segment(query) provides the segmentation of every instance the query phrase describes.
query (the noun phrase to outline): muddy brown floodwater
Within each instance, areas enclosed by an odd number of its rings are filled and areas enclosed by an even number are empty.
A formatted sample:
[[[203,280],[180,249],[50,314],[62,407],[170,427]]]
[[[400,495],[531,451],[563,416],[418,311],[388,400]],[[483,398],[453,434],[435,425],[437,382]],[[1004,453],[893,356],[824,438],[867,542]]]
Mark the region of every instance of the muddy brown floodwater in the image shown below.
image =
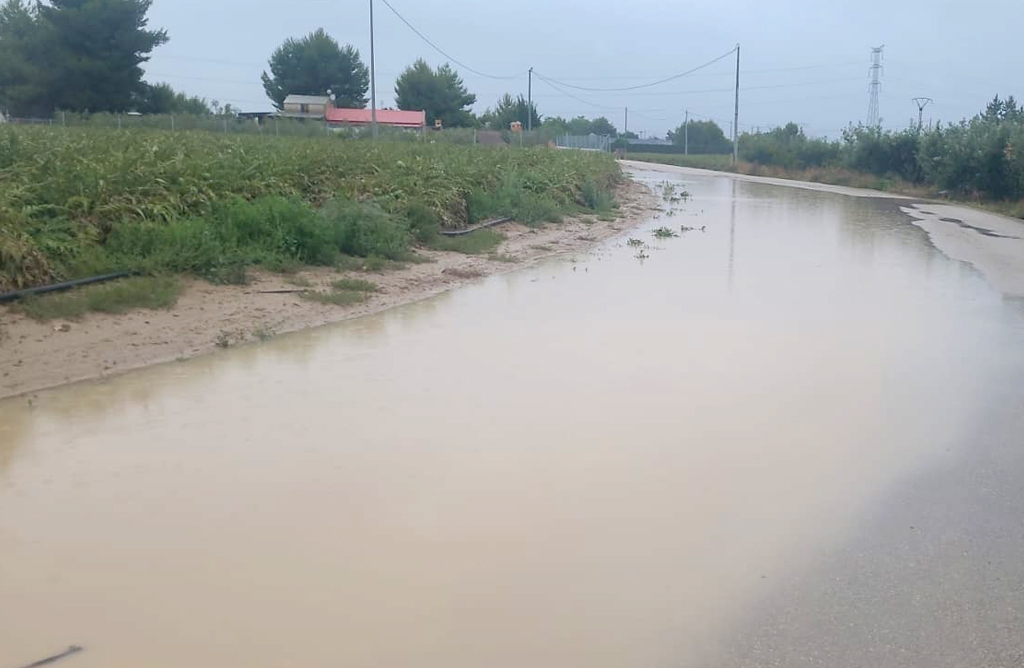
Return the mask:
[[[345,666],[436,667],[775,665],[778,637],[810,666],[818,655],[798,649],[843,633],[815,612],[859,591],[842,587],[847,550],[871,562],[881,549],[862,535],[900,506],[898,493],[945,494],[922,481],[975,459],[987,433],[1020,435],[999,408],[1020,403],[1024,387],[1024,316],[1019,302],[1004,299],[974,268],[942,255],[895,202],[694,174],[641,171],[638,179],[683,184],[693,195],[628,234],[649,246],[642,250],[621,239],[391,311],[201,358],[0,402],[0,668],[20,666],[80,644],[85,650],[65,660],[68,668]],[[1011,581],[991,599],[978,589],[971,610],[1000,615],[1000,636],[987,639],[984,618],[954,625],[945,642],[970,625],[976,644],[1022,642],[1004,631],[1024,598]],[[879,558],[873,582],[898,590],[918,577],[902,561]],[[912,609],[899,622],[910,642],[924,642],[935,615],[915,626]],[[857,665],[860,648],[831,643],[833,665]],[[818,580],[836,585],[829,603],[802,593],[799,587]],[[953,516],[936,546],[977,519],[966,511]],[[1020,519],[1009,512],[986,519],[1016,536]],[[1020,576],[1019,555],[1002,554],[1000,577]],[[650,231],[658,226],[707,228],[657,240]],[[787,610],[804,633],[780,631],[778,610]],[[938,584],[941,602],[957,596],[959,581]],[[862,612],[885,627],[886,606]]]

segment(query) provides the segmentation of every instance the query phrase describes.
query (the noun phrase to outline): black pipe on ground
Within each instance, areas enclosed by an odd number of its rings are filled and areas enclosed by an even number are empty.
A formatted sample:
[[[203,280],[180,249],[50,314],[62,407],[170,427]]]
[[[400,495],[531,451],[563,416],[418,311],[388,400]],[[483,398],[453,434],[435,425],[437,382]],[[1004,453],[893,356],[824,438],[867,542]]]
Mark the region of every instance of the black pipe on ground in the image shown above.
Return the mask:
[[[73,288],[90,284],[102,282],[130,276],[132,272],[118,272],[115,273],[63,282],[46,286],[42,286],[33,288],[28,288],[0,294],[0,303],[12,302],[27,297],[35,295],[66,290]]]
[[[445,236],[461,236],[471,233],[475,231],[511,221],[511,218],[505,217],[487,221],[476,226],[462,230],[443,230],[439,233]]]
[[[36,668],[53,663],[59,660],[82,651],[83,647],[72,645],[65,651],[59,654],[48,657],[22,667],[23,668]]]

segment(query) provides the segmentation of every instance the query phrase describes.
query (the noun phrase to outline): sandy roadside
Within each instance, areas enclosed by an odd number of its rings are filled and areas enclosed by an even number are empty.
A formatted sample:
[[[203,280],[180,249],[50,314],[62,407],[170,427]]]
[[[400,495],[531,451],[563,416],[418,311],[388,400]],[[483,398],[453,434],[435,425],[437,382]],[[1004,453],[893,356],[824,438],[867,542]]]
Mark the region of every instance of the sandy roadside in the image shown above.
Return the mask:
[[[297,290],[294,277],[252,271],[250,284],[243,286],[220,286],[189,278],[175,307],[166,311],[140,310],[118,315],[90,314],[78,320],[38,322],[0,305],[0,398],[22,394],[66,383],[108,376],[150,365],[193,357],[218,350],[218,344],[238,345],[284,333],[366,315],[435,295],[484,276],[510,271],[550,255],[583,250],[643,221],[659,205],[656,196],[642,184],[627,179],[616,193],[622,215],[615,221],[599,221],[590,216],[565,219],[563,223],[536,229],[510,223],[497,228],[508,238],[494,251],[511,261],[492,260],[485,257],[426,250],[418,251],[432,261],[385,273],[340,272],[327,268],[308,269],[296,275],[311,282],[313,289],[326,289],[332,281],[344,276],[358,276],[372,281],[381,287],[368,301],[352,306],[336,306],[306,300],[296,293],[267,293],[274,290]]]

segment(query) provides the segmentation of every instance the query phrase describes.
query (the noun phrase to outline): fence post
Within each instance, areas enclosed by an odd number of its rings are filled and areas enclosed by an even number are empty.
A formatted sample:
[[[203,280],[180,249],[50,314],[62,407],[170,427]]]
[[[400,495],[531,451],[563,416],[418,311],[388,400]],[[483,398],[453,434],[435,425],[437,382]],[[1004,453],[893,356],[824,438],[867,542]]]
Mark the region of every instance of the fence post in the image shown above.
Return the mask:
[[[117,115],[117,125],[119,130],[120,130],[122,126],[121,115],[119,112]]]
[[[277,118],[275,116],[275,136],[279,136],[279,123]]]
[[[62,126],[65,127],[66,127],[66,112],[64,111],[61,112],[62,116]]]
[[[173,113],[170,118],[172,133],[175,129],[175,123]]]
[[[226,134],[228,131],[228,123],[226,118],[224,121],[224,130]]]

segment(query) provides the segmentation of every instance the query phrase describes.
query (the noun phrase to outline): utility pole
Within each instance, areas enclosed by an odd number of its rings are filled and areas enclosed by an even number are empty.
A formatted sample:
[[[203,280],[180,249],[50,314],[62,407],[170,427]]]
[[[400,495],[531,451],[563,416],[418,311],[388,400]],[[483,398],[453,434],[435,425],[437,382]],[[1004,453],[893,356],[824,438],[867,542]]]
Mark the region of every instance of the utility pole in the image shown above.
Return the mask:
[[[627,133],[628,131],[628,107],[624,107],[624,127],[623,134]]]
[[[527,116],[528,114],[527,130],[532,132],[532,118],[533,114],[532,95],[532,80],[533,66],[528,71],[528,103]]]
[[[738,161],[738,132],[739,125],[738,121],[739,109],[740,66],[740,45],[736,44],[736,72],[735,95],[734,120],[733,125],[733,165],[736,165]]]
[[[919,114],[918,132],[922,131],[923,121],[923,111],[925,107],[934,101],[930,98],[926,97],[914,97],[913,102],[918,106]]]
[[[688,156],[688,118],[689,112],[685,110],[684,133],[684,154]]]
[[[869,70],[871,81],[869,88],[870,95],[869,100],[869,106],[867,124],[870,128],[880,126],[879,95],[881,83],[880,78],[883,71],[882,63],[884,45],[881,46],[872,48],[871,60],[872,64]]]
[[[373,138],[377,138],[378,134],[376,107],[375,80],[375,61],[374,38],[374,24],[373,15],[374,5],[373,0],[369,0],[370,43],[370,60],[371,106],[371,131]]]

